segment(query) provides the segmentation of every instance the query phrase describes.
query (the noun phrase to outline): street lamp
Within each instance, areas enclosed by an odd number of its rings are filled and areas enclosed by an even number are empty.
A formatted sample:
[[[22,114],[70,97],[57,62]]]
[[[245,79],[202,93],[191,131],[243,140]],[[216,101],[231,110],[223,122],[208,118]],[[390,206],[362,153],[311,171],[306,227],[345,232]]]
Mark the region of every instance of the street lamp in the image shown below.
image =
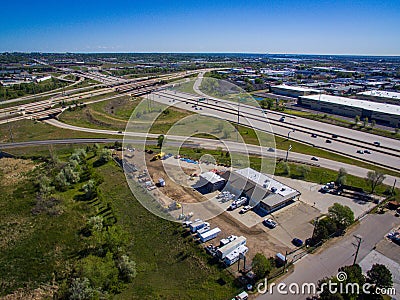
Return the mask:
[[[291,131],[289,131],[287,136],[289,137],[287,139],[289,140],[290,139],[290,135],[292,132],[296,132],[295,131],[294,127]]]
[[[239,97],[238,102],[237,117],[237,142],[238,142],[239,133],[239,129],[240,113],[240,103],[242,99],[242,97]]]
[[[290,144],[287,150],[286,155],[285,162],[287,162],[288,158],[288,154],[291,149],[292,149],[292,145]]]

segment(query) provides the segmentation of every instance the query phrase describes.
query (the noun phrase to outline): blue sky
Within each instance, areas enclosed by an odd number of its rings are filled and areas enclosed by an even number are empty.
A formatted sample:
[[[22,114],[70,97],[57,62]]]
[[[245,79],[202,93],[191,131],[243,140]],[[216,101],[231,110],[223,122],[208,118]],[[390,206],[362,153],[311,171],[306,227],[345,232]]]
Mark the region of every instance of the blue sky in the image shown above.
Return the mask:
[[[400,0],[363,0],[348,0],[317,1],[311,0],[247,1],[201,0],[161,1],[155,0],[143,1],[63,0],[43,1],[2,1],[0,24],[0,51],[83,52],[232,52],[277,53],[340,54],[400,55]]]

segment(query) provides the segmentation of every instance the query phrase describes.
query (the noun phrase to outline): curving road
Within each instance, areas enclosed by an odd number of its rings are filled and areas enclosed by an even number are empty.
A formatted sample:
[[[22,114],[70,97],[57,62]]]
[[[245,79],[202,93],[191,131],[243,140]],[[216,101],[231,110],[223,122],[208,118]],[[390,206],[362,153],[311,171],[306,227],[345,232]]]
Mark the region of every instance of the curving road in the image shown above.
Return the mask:
[[[248,153],[272,158],[274,157],[285,158],[287,152],[283,150],[277,150],[274,152],[269,152],[267,148],[254,145],[240,143],[229,141],[223,141],[201,138],[191,137],[190,141],[205,149],[218,149],[216,148],[228,149],[233,152],[244,153]],[[60,122],[60,121],[52,119],[44,121],[44,122],[50,125],[65,129],[68,129],[77,131],[110,135],[118,135],[130,138],[157,138],[160,134],[150,134],[139,132],[128,132],[122,133],[112,130],[96,129],[76,126]],[[364,168],[323,158],[319,158],[318,164],[322,167],[337,171],[342,167],[346,169],[348,173],[362,178],[365,177],[369,169]],[[290,159],[307,163],[311,162],[311,156],[309,155],[299,153],[291,152],[289,156]],[[400,178],[388,175],[387,174],[384,183],[388,185],[393,185],[394,181],[397,180],[396,187],[400,187]],[[168,140],[173,140],[183,142],[189,142],[186,136],[167,135]]]

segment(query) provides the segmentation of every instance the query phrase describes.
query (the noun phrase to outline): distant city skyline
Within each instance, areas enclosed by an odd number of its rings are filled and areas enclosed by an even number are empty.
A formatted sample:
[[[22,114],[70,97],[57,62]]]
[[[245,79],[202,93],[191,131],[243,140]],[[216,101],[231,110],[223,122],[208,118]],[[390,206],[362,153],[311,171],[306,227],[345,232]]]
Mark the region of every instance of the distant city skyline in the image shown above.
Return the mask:
[[[16,2],[9,2],[2,3],[3,14],[0,20],[0,52],[94,52],[223,53],[351,55],[400,56],[400,39],[398,33],[400,26],[400,1],[355,0],[321,1],[310,0],[298,1],[291,0],[271,1],[197,1],[103,1],[43,1],[37,2],[23,0]]]

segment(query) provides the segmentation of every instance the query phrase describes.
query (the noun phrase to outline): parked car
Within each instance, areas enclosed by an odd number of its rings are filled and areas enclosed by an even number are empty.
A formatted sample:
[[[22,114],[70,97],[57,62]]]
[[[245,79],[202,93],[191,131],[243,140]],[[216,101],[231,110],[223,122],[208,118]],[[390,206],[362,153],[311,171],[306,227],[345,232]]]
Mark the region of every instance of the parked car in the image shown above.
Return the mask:
[[[357,153],[360,154],[364,154],[364,151],[362,150],[357,150]]]
[[[267,149],[269,150],[267,151],[271,152],[275,152],[275,149],[271,147]]]
[[[311,134],[312,139],[313,138],[317,138],[317,134]]]
[[[239,213],[242,214],[246,213],[247,212],[253,208],[249,205],[244,206],[242,209],[241,209]]]
[[[338,135],[334,134],[333,133],[332,138],[338,138]]]
[[[316,157],[312,157],[311,160],[316,161],[320,160]]]
[[[380,142],[376,141],[373,143],[375,146],[380,146]]]
[[[294,238],[292,241],[293,245],[298,246],[296,247],[301,247],[303,245],[303,241],[302,240],[298,238]]]
[[[285,116],[282,116],[279,120],[280,122],[284,122],[285,120]]]
[[[265,226],[269,227],[270,228],[275,228],[277,225],[277,223],[271,219],[265,219],[263,222]]]
[[[364,150],[364,153],[366,154],[370,154],[372,153],[368,150]]]
[[[331,143],[333,142],[329,139],[326,139],[326,143]]]

